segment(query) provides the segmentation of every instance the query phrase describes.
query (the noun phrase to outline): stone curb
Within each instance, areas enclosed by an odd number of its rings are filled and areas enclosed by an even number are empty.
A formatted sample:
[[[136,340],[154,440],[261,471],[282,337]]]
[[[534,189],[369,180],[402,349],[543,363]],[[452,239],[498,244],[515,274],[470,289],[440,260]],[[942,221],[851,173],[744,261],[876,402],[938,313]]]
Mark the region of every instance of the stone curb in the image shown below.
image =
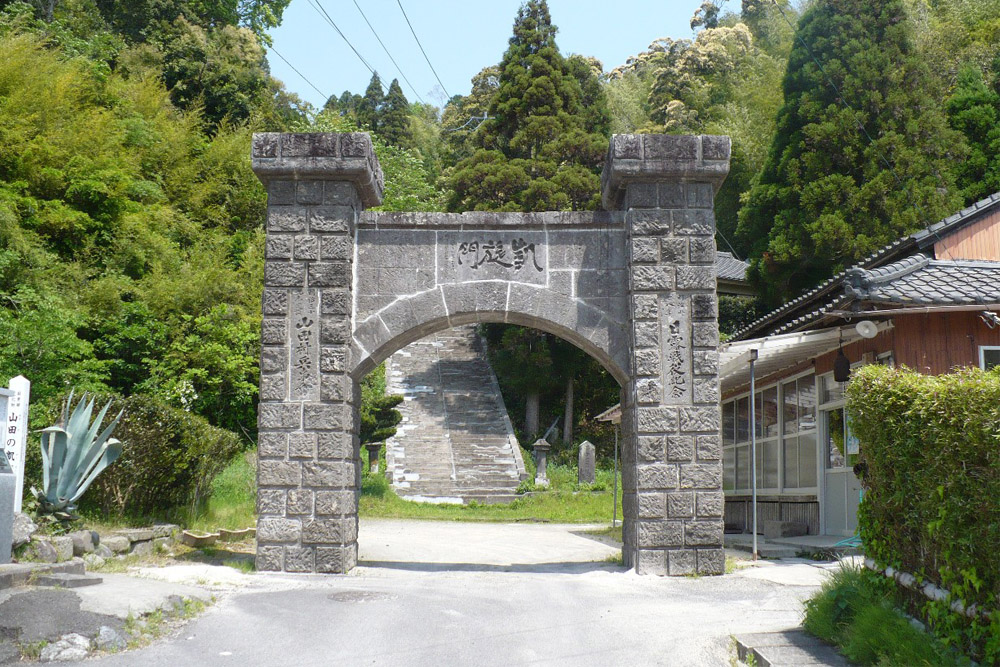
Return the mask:
[[[783,667],[818,666],[847,667],[851,664],[831,647],[820,640],[806,633],[799,628],[777,632],[734,635],[739,660],[746,664],[751,654],[757,667]]]
[[[24,563],[0,565],[0,590],[27,585],[32,577],[45,574],[76,574],[81,575],[85,574],[85,564],[81,558],[75,558],[71,560],[56,564],[42,563]]]

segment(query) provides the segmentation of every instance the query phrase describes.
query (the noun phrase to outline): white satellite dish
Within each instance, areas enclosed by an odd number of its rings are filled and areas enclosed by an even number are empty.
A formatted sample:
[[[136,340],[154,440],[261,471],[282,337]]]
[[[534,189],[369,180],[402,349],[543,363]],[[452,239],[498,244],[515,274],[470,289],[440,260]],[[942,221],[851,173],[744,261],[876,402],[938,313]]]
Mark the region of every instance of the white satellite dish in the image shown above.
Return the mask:
[[[878,333],[878,328],[876,324],[869,320],[865,320],[858,322],[855,328],[858,335],[866,339],[874,338]]]

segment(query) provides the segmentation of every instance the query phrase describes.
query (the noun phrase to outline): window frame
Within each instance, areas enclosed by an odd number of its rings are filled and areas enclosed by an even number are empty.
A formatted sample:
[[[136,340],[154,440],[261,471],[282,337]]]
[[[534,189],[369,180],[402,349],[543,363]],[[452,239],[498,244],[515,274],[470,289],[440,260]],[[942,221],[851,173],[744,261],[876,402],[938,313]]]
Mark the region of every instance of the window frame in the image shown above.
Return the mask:
[[[1000,352],[1000,346],[988,345],[979,345],[979,365],[980,369],[986,371],[986,351],[995,352],[993,351]],[[999,362],[998,366],[1000,366]]]
[[[759,454],[763,458],[763,445],[773,444],[777,450],[777,486],[758,486],[757,494],[796,496],[819,494],[820,480],[820,470],[817,464],[815,485],[807,487],[786,487],[784,444],[786,437],[797,438],[802,434],[815,436],[816,461],[820,458],[819,392],[820,388],[818,377],[812,368],[754,388],[755,392],[763,396],[768,390],[775,389],[777,410],[776,434],[769,436],[759,435],[756,441]],[[803,430],[800,426],[794,433],[786,434],[782,416],[785,397],[784,385],[808,377],[812,377],[815,400],[813,408],[815,416],[815,428]],[[746,446],[748,464],[750,456],[750,440],[741,443],[736,439],[739,431],[734,421],[739,412],[737,408],[739,401],[750,396],[749,388],[720,402],[720,412],[725,415],[725,405],[731,403],[733,407],[733,444],[727,444],[723,440],[723,461],[728,456],[734,463],[733,488],[724,490],[727,495],[749,495],[752,491],[752,484],[747,487],[739,487],[740,472],[736,465],[736,450]],[[748,472],[746,480],[751,481]]]

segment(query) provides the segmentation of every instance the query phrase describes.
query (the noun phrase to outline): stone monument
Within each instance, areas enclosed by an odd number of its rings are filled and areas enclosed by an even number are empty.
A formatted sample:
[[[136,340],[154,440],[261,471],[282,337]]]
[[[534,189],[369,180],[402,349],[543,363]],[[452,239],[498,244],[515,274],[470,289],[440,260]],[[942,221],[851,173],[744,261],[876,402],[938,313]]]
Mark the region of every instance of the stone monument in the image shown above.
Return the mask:
[[[580,443],[578,459],[578,484],[594,484],[596,479],[595,446],[588,441]]]
[[[541,487],[549,487],[549,482],[547,475],[547,455],[552,446],[543,438],[540,438],[534,442],[532,446],[534,454],[536,466],[536,473],[534,481],[535,485]]]

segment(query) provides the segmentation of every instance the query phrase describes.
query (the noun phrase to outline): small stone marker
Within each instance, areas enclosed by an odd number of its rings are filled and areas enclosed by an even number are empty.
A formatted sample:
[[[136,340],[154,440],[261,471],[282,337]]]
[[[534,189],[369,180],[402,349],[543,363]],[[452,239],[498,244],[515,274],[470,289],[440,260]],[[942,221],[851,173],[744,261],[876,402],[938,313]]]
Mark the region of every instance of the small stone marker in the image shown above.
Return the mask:
[[[365,447],[369,456],[369,471],[373,474],[378,474],[380,467],[379,453],[381,449],[382,443],[370,443],[365,445]]]
[[[536,461],[536,474],[534,482],[536,486],[546,487],[550,484],[546,474],[547,462],[547,454],[551,446],[544,438],[539,438],[533,445],[533,449]]]
[[[580,444],[578,459],[578,483],[583,484],[594,484],[596,479],[595,446],[587,440]]]

